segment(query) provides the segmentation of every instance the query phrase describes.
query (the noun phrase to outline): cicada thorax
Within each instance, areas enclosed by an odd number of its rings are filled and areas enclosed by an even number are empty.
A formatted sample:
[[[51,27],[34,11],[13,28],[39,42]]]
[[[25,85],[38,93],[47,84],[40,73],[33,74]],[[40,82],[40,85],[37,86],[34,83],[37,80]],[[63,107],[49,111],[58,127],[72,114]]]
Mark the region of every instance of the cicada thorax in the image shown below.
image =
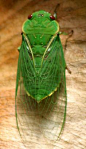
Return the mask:
[[[41,66],[41,61],[39,60],[41,60],[46,48],[49,41],[51,37],[51,35],[37,34],[28,34],[27,37],[30,43],[31,48],[34,56],[35,64],[35,68],[36,68],[38,64],[40,68]]]

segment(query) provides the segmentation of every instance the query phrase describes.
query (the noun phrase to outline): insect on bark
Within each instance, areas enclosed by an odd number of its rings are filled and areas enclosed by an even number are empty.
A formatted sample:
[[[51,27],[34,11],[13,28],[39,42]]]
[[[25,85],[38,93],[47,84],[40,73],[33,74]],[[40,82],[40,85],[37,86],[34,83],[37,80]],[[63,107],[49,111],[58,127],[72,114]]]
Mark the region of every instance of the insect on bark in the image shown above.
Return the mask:
[[[65,123],[66,115],[67,100],[66,85],[65,69],[66,67],[63,50],[59,35],[60,34],[59,27],[59,23],[56,21],[54,16],[47,12],[42,10],[35,12],[31,15],[28,18],[24,23],[22,29],[22,42],[20,47],[19,48],[19,52],[18,67],[17,71],[16,88],[16,114],[17,126],[22,137],[24,141],[24,142],[28,142],[30,137],[33,135],[34,136],[38,138],[42,135],[49,139],[54,140],[56,140],[61,133],[63,129]],[[39,130],[41,133],[41,135],[38,134]]]

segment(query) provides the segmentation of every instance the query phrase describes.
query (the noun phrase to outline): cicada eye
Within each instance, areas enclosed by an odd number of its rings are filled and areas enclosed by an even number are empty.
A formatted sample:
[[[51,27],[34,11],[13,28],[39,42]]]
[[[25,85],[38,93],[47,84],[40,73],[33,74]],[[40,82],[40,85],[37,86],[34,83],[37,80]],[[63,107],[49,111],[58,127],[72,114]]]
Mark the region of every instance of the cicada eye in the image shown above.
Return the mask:
[[[28,16],[28,19],[31,19],[32,18],[32,14]]]
[[[50,19],[55,20],[55,17],[54,16],[50,16]]]

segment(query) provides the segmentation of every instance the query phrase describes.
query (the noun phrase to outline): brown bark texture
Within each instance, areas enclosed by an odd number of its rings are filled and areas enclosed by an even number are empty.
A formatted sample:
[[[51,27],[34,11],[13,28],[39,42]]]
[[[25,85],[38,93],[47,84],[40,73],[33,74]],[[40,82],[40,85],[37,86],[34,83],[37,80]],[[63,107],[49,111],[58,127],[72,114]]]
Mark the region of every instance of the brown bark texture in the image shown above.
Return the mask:
[[[16,125],[15,108],[15,91],[16,77],[18,57],[19,53],[18,54],[17,48],[21,43],[21,37],[22,23],[26,20],[28,15],[35,11],[40,10],[44,10],[49,12],[53,14],[56,4],[60,4],[57,11],[57,16],[60,26],[60,30],[68,33],[72,30],[74,31],[73,35],[69,39],[67,43],[67,49],[66,47],[65,57],[68,68],[72,71],[70,75],[66,70],[67,90],[67,96],[68,100],[67,109],[67,115],[65,127],[60,139],[55,142],[51,141],[47,143],[40,138],[39,142],[33,138],[30,142],[30,147],[27,149],[86,149],[86,1],[84,0],[27,0],[0,0],[0,149],[24,149],[25,147],[23,144]],[[63,47],[64,48],[66,40],[68,37],[68,35],[60,35]]]

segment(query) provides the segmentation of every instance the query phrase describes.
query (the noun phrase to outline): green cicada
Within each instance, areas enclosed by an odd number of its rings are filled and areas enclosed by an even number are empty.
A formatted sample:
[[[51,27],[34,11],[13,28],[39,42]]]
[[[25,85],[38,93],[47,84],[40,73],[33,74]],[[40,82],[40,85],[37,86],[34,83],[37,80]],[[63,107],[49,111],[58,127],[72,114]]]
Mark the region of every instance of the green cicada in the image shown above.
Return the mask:
[[[42,134],[45,137],[49,139],[53,139],[53,140],[57,139],[61,132],[64,126],[66,115],[67,98],[66,91],[66,84],[65,69],[66,65],[62,46],[59,35],[60,34],[59,29],[59,25],[54,16],[51,16],[51,14],[45,11],[41,10],[36,12],[35,12],[31,15],[28,18],[24,23],[22,29],[22,41],[21,45],[19,49],[18,70],[17,69],[16,91],[16,113],[17,125],[20,133],[22,137],[25,142],[29,142],[31,136],[37,137],[40,138]],[[40,130],[41,134],[40,136],[39,132]]]

